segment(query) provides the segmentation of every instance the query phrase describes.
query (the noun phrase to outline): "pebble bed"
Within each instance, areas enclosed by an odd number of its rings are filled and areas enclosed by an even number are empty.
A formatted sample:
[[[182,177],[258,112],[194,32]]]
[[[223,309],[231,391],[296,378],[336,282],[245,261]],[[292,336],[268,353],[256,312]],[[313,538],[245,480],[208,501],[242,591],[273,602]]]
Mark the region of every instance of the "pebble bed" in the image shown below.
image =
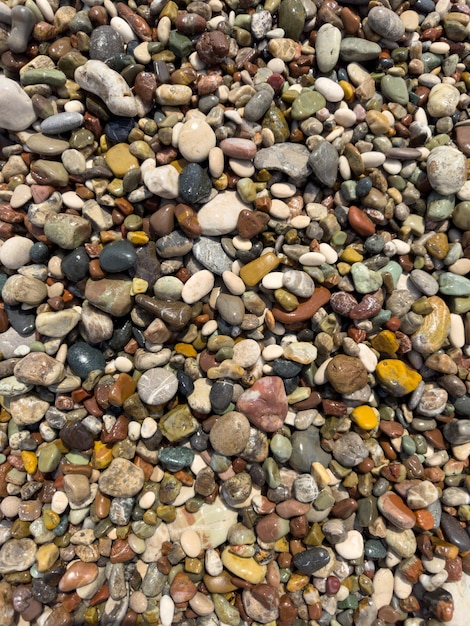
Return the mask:
[[[0,3],[0,608],[1,625],[231,626],[265,624],[284,626],[463,626],[470,612],[470,346],[470,181],[466,181],[470,151],[470,7],[462,1],[265,0],[210,0],[137,2],[30,0]]]

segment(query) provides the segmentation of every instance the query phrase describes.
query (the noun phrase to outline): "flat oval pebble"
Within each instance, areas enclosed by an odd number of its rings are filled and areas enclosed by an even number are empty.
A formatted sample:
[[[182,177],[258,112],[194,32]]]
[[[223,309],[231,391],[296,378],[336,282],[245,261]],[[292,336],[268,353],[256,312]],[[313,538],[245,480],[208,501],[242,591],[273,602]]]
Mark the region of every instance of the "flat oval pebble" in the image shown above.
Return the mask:
[[[178,382],[176,376],[169,370],[157,367],[149,369],[140,377],[137,387],[140,399],[147,404],[154,405],[160,405],[164,404],[174,397],[178,387]]]

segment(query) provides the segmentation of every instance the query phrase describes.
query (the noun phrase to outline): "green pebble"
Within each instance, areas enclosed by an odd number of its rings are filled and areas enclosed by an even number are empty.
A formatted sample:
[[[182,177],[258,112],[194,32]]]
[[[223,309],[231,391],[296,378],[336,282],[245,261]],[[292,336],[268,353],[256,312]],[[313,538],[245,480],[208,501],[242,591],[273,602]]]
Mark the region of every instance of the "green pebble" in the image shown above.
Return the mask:
[[[422,454],[426,453],[427,449],[427,442],[424,436],[419,434],[413,436],[416,448],[416,453],[418,454]]]
[[[406,82],[403,78],[386,75],[381,81],[380,85],[382,94],[389,100],[405,106],[409,103],[409,96]]]
[[[426,214],[429,219],[436,221],[447,219],[452,215],[455,205],[455,198],[454,194],[443,196],[434,191],[429,194],[427,201],[427,207]]]
[[[439,292],[445,295],[458,296],[470,296],[470,279],[450,272],[444,272],[439,277]]]
[[[382,274],[369,269],[364,263],[356,262],[351,267],[351,274],[355,288],[360,294],[365,294],[377,291],[383,284]]]
[[[344,181],[341,183],[340,190],[342,195],[347,202],[357,201],[356,187],[357,185],[356,181],[350,180],[348,181]]]
[[[356,609],[358,606],[358,599],[356,595],[352,594],[351,594],[344,600],[340,601],[337,603],[337,607],[344,610],[349,609]]]
[[[34,341],[36,342],[32,342],[29,347],[32,352],[45,352],[45,347],[43,343],[39,341]]]
[[[274,292],[274,297],[277,303],[286,311],[290,312],[295,310],[299,306],[299,302],[295,295],[291,293],[284,289],[276,289]]]
[[[470,297],[457,297],[451,299],[450,304],[450,309],[452,313],[461,314],[466,313],[470,311]]]
[[[291,570],[287,569],[288,568],[284,568],[279,570],[280,580],[281,583],[286,584],[289,580],[292,574]]]
[[[385,547],[381,541],[377,539],[370,539],[365,542],[364,549],[364,556],[368,559],[382,559],[386,557],[387,551]]]
[[[285,36],[296,41],[300,39],[305,24],[306,12],[303,3],[299,0],[282,0],[279,10],[278,26],[285,31]]]
[[[286,463],[289,459],[292,453],[292,445],[289,439],[284,436],[279,434],[275,434],[270,443],[270,448],[277,462],[282,464]]]
[[[38,469],[43,473],[47,473],[55,470],[58,466],[62,457],[61,453],[58,448],[54,443],[49,443],[42,447],[39,452],[38,457]],[[87,463],[90,461],[87,459]]]
[[[403,436],[401,441],[402,443],[402,452],[409,456],[415,454],[416,450],[416,444],[412,437],[411,437],[407,435]]]
[[[251,179],[247,178],[241,178],[237,183],[237,191],[241,198],[243,202],[248,203],[253,202],[256,198],[256,188],[254,183]]]
[[[275,489],[281,485],[281,477],[279,469],[276,462],[272,457],[268,457],[264,462],[262,466],[264,471],[267,483],[270,488]]]
[[[272,105],[265,115],[262,121],[262,127],[271,130],[274,136],[275,143],[281,143],[287,141],[290,135],[290,130],[284,115],[281,110]]]
[[[431,140],[426,143],[425,146],[428,150],[431,150],[435,148],[440,146],[447,145],[451,140],[450,136],[447,134],[439,134],[434,136]],[[417,173],[419,173],[419,170],[417,170]]]
[[[395,288],[399,279],[403,272],[402,267],[395,261],[389,261],[384,267],[378,270],[378,274],[382,275],[385,273],[389,273],[392,277]]]
[[[335,500],[333,496],[329,490],[323,489],[319,494],[315,500],[314,505],[315,509],[319,511],[323,511],[330,508],[335,504]]]
[[[169,37],[168,46],[169,50],[175,54],[178,58],[182,58],[187,56],[191,53],[192,49],[192,43],[190,39],[184,35],[179,33],[176,31],[171,31]]]
[[[303,120],[308,118],[315,114],[319,110],[326,106],[326,99],[318,92],[310,90],[305,90],[293,101],[291,112],[292,119],[297,120]]]
[[[39,84],[46,84],[55,87],[61,87],[65,85],[67,78],[63,71],[52,69],[35,69],[33,70],[28,70],[20,74],[20,78],[21,84],[25,86]]]

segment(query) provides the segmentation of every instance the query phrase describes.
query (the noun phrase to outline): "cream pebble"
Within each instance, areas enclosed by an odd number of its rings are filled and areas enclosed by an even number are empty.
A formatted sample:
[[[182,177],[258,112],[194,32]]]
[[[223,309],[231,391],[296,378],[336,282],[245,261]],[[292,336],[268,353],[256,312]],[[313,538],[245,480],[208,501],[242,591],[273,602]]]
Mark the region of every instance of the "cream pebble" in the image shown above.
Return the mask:
[[[201,551],[202,545],[200,537],[198,533],[192,529],[188,529],[181,534],[180,541],[181,546],[186,555],[191,558],[196,558]]]

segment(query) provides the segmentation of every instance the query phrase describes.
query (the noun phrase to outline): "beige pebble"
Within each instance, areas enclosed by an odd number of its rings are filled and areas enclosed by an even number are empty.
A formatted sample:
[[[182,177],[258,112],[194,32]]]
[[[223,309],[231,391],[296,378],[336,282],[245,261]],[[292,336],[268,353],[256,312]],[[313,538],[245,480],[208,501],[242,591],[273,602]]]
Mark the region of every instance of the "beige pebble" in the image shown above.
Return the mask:
[[[404,26],[406,31],[412,32],[418,29],[419,25],[419,15],[416,11],[408,10],[401,13],[400,18]]]
[[[224,156],[223,152],[220,147],[216,146],[209,151],[208,159],[209,161],[209,169],[210,173],[213,178],[219,178],[222,174],[224,170]]]
[[[245,292],[246,288],[245,284],[242,279],[230,270],[225,270],[222,275],[222,278],[228,290],[234,295],[241,295]],[[210,322],[206,323],[209,324]]]
[[[262,352],[262,356],[265,361],[272,361],[279,358],[283,356],[284,350],[282,346],[276,344],[272,344],[265,347]]]
[[[253,164],[249,161],[241,159],[231,158],[229,161],[229,165],[235,175],[243,177],[249,178],[253,176],[255,172],[255,168]]]
[[[189,529],[183,532],[180,537],[180,543],[183,550],[188,557],[193,558],[197,557],[201,551],[202,545],[200,537],[198,533],[195,530]]]
[[[310,217],[307,215],[296,215],[290,222],[291,226],[296,229],[299,230],[303,230],[308,227],[311,221]]]
[[[275,183],[270,187],[270,191],[273,197],[278,198],[289,198],[295,195],[296,191],[296,186],[291,183]]]
[[[283,272],[272,272],[263,277],[261,285],[262,283],[263,288],[272,290],[279,289],[283,287]]]
[[[275,199],[272,202],[271,207],[269,212],[272,217],[278,219],[287,219],[290,215],[290,210],[287,204],[282,201],[283,200]]]

